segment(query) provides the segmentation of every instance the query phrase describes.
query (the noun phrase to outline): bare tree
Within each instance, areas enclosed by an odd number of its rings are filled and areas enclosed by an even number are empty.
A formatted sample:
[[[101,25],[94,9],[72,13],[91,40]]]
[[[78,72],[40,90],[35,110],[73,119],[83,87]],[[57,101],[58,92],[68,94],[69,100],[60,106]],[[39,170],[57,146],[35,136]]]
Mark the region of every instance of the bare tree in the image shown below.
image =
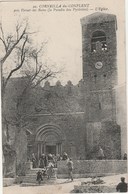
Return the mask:
[[[3,73],[3,68],[4,64],[8,58],[9,58],[13,51],[17,49],[18,48],[20,48],[21,51],[20,56],[20,63],[15,67],[12,69],[10,71],[7,77],[7,78],[2,79],[2,96],[4,95],[5,89],[8,82],[10,78],[13,74],[15,72],[19,70],[22,66],[25,60],[26,56],[26,49],[25,49],[29,39],[29,33],[27,31],[28,25],[26,22],[25,26],[22,26],[22,24],[17,24],[15,30],[15,32],[6,36],[3,29],[2,24],[1,22],[0,27],[0,40],[2,44],[4,49],[4,53],[0,60],[1,68],[1,76],[3,76],[4,72]]]
[[[44,55],[46,43],[48,42],[44,41],[38,49],[33,43],[32,35],[36,32],[29,32],[29,28],[28,21],[24,23],[18,23],[15,27],[14,31],[10,34],[11,33],[6,34],[1,22],[0,27],[0,45],[2,46],[3,54],[0,60],[1,70],[2,82],[1,87],[2,85],[2,114],[3,130],[3,134],[6,134],[4,138],[3,145],[9,152],[17,149],[18,143],[17,135],[21,131],[25,131],[25,130],[29,124],[26,118],[26,114],[32,114],[28,112],[26,106],[24,105],[30,91],[36,89],[41,83],[49,78],[53,78],[61,71],[52,70],[42,59]],[[18,71],[25,81],[25,83],[21,89],[17,94],[12,94],[8,96],[8,91],[10,88],[11,79]],[[8,144],[11,138],[10,135],[10,129],[15,130],[14,145]],[[13,65],[12,70],[9,66],[12,58],[14,58],[15,62]],[[4,68],[7,66],[9,70],[5,76]],[[15,88],[15,85],[11,86]],[[8,107],[9,104],[12,107]],[[13,89],[12,92],[13,93]]]
[[[29,29],[28,22],[25,22],[25,24],[19,23],[15,26],[15,30],[12,34],[6,35],[3,28],[2,24],[0,24],[0,38],[1,44],[3,47],[4,53],[0,60],[1,65],[2,87],[2,116],[4,121],[7,134],[7,141],[9,138],[9,124],[12,124],[18,126],[16,127],[20,129],[25,125],[24,122],[24,118],[23,111],[21,111],[21,108],[28,91],[35,88],[39,85],[46,79],[55,77],[57,73],[61,72],[59,71],[52,71],[52,69],[47,66],[45,62],[42,62],[43,55],[44,53],[44,49],[47,43],[46,41],[40,44],[42,45],[37,48],[36,48],[32,41],[32,35],[36,32],[29,32]],[[9,82],[11,77],[13,77],[14,73],[18,73],[16,72],[21,71],[21,75],[27,80],[25,85],[22,89],[21,93],[19,95],[15,100],[16,107],[15,112],[16,112],[15,117],[11,118],[10,120],[7,116],[6,111],[4,106],[5,102],[4,96],[8,88],[7,86]],[[13,69],[7,68],[11,70],[9,71],[7,76],[4,76],[4,67],[5,63],[8,67],[9,63],[8,62],[11,56],[15,58],[16,62],[13,68],[11,68]]]
[[[8,35],[5,37],[4,31],[2,26],[2,22],[0,25],[0,33],[1,31],[0,39],[3,44],[5,52],[4,56],[2,57],[0,61],[2,65],[3,63],[4,65],[4,63],[8,57],[9,57],[12,52],[20,42],[22,40],[24,40],[24,42],[22,46],[23,47],[24,47],[27,40],[28,35],[27,30],[27,25],[28,27],[27,23],[26,25],[22,30],[21,29],[22,26],[23,25],[18,24],[16,25],[16,29],[15,29],[16,31],[14,35]],[[19,31],[21,30],[21,32]]]
[[[35,48],[32,48],[31,43],[31,35],[36,32],[31,32],[31,34],[28,30],[28,24],[27,21],[24,25],[20,24],[17,24],[15,28],[15,32],[14,34],[10,34],[6,36],[5,35],[2,25],[1,23],[0,26],[0,40],[3,46],[4,50],[4,54],[0,60],[1,66],[1,71],[2,75],[4,74],[3,70],[3,66],[6,61],[12,53],[15,50],[18,60],[16,66],[12,69],[10,71],[7,77],[5,78],[4,76],[4,79],[2,87],[3,91],[2,92],[4,93],[5,88],[9,80],[13,75],[13,74],[21,68],[25,63],[27,61],[33,60],[32,63],[34,62],[36,63],[36,67],[34,75],[32,76],[32,80],[36,79],[36,81],[38,76],[38,80],[36,84],[37,85],[43,81],[45,79],[53,74],[55,74],[55,72],[53,73],[50,68],[49,70],[49,72],[47,66],[43,67],[44,64],[40,64],[40,66],[38,62],[39,55],[40,55],[44,45],[47,42],[44,42],[38,50],[34,47]],[[44,76],[39,78],[39,74],[43,73]],[[46,70],[46,74],[44,75],[44,73]]]

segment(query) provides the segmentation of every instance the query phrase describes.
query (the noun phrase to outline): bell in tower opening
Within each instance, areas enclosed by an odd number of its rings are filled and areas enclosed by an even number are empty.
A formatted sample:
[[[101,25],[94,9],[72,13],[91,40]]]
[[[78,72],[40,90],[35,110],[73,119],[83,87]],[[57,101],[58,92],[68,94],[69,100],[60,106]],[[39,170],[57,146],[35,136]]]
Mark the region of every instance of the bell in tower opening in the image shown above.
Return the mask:
[[[104,158],[109,159],[120,159],[121,155],[121,148],[120,127],[116,121],[116,106],[115,87],[117,84],[117,41],[116,37],[117,25],[116,16],[111,14],[101,13],[95,13],[81,19],[82,31],[82,48],[83,70],[83,79],[85,83],[85,105],[86,137],[86,159],[94,159],[101,148],[104,150]]]

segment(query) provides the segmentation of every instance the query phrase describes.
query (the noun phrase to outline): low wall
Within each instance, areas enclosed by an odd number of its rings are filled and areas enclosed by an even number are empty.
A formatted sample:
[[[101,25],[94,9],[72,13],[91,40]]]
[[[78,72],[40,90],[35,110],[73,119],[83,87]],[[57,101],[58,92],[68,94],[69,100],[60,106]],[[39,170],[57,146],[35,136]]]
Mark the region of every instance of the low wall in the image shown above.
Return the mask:
[[[15,182],[15,178],[3,178],[3,186],[5,187],[13,185]]]
[[[127,173],[127,161],[125,160],[75,160],[73,161],[74,165],[74,171],[73,169],[74,178],[86,177],[97,176],[105,176],[115,174],[120,174]],[[64,161],[59,161],[58,164],[58,178],[67,178],[68,174],[68,172],[66,164],[68,162]]]

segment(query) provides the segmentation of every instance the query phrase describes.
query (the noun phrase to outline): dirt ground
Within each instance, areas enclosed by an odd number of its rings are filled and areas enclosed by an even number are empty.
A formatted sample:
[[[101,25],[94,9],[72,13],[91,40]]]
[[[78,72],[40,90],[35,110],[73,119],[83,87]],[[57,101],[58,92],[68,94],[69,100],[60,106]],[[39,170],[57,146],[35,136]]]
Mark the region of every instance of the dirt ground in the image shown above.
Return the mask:
[[[66,179],[58,179],[56,184],[52,185],[48,185],[34,186],[22,187],[19,185],[15,185],[3,188],[3,194],[54,194],[67,193],[71,193],[74,188],[74,185],[80,185],[82,181],[83,182],[91,179],[87,178],[82,178],[80,179],[76,179],[72,182]],[[120,182],[120,177],[125,177],[127,184],[128,182],[128,174],[121,174],[119,175],[103,177],[101,178],[104,180],[105,184],[109,186],[116,185]],[[116,193],[116,190],[115,191]]]

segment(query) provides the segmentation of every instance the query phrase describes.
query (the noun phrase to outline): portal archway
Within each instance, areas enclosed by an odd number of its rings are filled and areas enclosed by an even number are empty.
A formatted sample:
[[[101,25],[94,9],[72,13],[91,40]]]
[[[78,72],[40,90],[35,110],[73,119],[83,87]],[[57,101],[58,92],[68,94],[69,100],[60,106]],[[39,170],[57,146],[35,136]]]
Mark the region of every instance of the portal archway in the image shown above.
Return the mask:
[[[36,142],[37,152],[38,158],[40,158],[41,154],[45,153],[46,154],[50,154],[48,153],[55,154],[60,154],[61,156],[62,152],[62,144],[65,139],[65,137],[62,131],[59,126],[58,126],[54,124],[46,124],[42,126],[37,129],[36,134],[36,140],[35,138]]]

